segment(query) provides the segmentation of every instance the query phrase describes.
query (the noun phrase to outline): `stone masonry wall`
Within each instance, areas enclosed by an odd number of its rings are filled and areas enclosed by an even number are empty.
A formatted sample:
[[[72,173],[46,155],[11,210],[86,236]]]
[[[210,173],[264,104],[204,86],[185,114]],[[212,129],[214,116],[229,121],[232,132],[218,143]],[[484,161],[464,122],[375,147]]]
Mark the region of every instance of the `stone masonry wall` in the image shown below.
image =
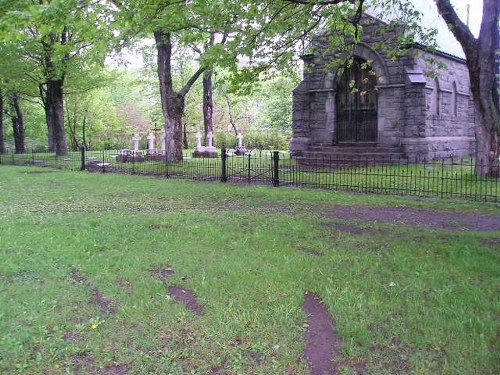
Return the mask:
[[[467,156],[474,153],[474,111],[470,94],[468,72],[464,61],[444,54],[431,54],[422,50],[414,50],[394,61],[390,59],[385,51],[371,48],[374,43],[396,41],[398,30],[386,30],[383,34],[379,32],[382,23],[371,18],[366,18],[364,26],[364,32],[361,43],[353,47],[353,54],[370,62],[377,75],[378,101],[378,145],[399,146],[403,156],[411,158],[417,157],[430,159]],[[293,92],[293,137],[291,143],[292,154],[297,155],[315,145],[328,145],[335,143],[335,99],[338,78],[336,68],[329,65],[337,57],[331,47],[328,35],[324,34],[314,40],[313,54],[304,57],[305,68],[303,81]],[[446,64],[446,68],[437,71],[439,76],[436,81],[429,74],[434,68],[428,65],[425,60],[428,56]]]

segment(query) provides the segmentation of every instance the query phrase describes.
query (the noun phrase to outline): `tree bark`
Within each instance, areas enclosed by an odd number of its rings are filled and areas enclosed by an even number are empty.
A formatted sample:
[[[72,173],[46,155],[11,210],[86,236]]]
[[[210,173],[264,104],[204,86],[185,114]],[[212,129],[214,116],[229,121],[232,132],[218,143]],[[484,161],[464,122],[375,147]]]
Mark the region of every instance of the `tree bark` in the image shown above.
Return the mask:
[[[475,39],[469,29],[459,18],[449,0],[435,0],[440,14],[462,47],[467,60],[471,87],[476,114],[476,121],[475,126],[477,175],[496,177],[500,176],[499,151],[499,145],[500,113],[498,97],[498,88],[495,73],[495,52],[499,47],[500,38],[497,23],[500,12],[500,4],[495,0],[483,0],[483,15],[479,37]]]
[[[166,161],[173,162],[181,161],[183,156],[182,152],[183,138],[183,119],[185,107],[185,97],[197,79],[202,75],[206,68],[201,67],[197,70],[180,91],[175,91],[173,88],[171,59],[172,59],[172,45],[170,33],[166,33],[161,30],[155,30],[154,35],[156,44],[159,82],[166,141]]]
[[[55,79],[47,81],[46,101],[47,105],[46,112],[47,124],[51,124],[53,133],[53,139],[55,151],[57,155],[62,155],[67,154],[67,142],[64,121],[63,98],[63,86],[64,82],[63,79]]]
[[[55,147],[53,127],[51,121],[50,122],[49,111],[47,101],[47,93],[46,86],[45,84],[41,84],[40,83],[39,88],[40,97],[44,111],[47,128],[47,140],[48,150],[51,151],[55,151]]]
[[[203,77],[203,109],[204,131],[204,139],[206,145],[208,132],[213,132],[213,93],[212,74],[212,70],[207,70]]]
[[[5,147],[4,130],[4,126],[3,119],[4,109],[3,94],[1,88],[0,91],[0,154],[4,154],[5,152]]]
[[[15,154],[21,154],[25,153],[25,140],[24,129],[23,114],[19,102],[19,96],[13,93],[11,97],[12,107],[14,111],[11,116],[12,123],[15,148]]]

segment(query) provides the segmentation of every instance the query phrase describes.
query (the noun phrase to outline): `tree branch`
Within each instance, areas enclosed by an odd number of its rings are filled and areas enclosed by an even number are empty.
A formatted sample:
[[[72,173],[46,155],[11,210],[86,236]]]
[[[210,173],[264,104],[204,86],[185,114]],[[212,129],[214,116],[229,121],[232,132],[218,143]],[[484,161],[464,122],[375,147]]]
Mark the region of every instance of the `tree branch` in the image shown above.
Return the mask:
[[[185,96],[189,91],[198,78],[209,68],[207,67],[200,67],[193,75],[179,92],[180,95]]]
[[[477,40],[476,40],[468,27],[461,21],[452,5],[451,6],[450,0],[435,0],[439,13],[443,19],[446,23],[448,27],[462,47],[466,56],[473,54],[476,47]]]

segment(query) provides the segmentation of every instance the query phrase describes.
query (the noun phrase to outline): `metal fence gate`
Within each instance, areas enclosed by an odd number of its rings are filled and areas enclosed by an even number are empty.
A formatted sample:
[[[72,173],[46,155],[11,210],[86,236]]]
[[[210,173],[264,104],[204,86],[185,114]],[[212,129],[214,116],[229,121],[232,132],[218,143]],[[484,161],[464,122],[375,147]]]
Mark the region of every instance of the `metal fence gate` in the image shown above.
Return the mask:
[[[363,60],[359,58],[354,58],[352,64],[344,73],[338,83],[336,106],[337,110],[336,123],[336,139],[338,143],[347,142],[377,142],[378,126],[377,101],[378,97],[376,90],[376,76],[374,70]]]

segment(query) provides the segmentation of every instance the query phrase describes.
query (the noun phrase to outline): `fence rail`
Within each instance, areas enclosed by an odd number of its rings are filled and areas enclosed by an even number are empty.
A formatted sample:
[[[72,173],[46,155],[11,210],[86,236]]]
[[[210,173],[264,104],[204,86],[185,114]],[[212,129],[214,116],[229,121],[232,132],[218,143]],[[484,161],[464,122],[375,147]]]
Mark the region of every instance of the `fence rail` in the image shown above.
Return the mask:
[[[125,162],[119,158],[117,151],[110,150],[71,152],[62,156],[43,150],[36,150],[23,154],[12,153],[0,155],[0,165],[22,165],[43,166],[69,170],[87,170],[93,172],[109,172],[161,176],[169,178],[252,184],[266,184],[274,186],[286,186],[330,189],[371,193],[415,196],[478,201],[500,202],[499,179],[477,176],[476,169],[481,164],[470,158],[430,161],[423,159],[407,160],[378,157],[349,157],[337,158],[333,156],[296,160],[285,152],[257,150],[244,155],[236,155],[230,150],[222,149],[216,158],[192,158],[186,153],[182,161],[175,163],[168,163],[162,155],[131,157]]]

